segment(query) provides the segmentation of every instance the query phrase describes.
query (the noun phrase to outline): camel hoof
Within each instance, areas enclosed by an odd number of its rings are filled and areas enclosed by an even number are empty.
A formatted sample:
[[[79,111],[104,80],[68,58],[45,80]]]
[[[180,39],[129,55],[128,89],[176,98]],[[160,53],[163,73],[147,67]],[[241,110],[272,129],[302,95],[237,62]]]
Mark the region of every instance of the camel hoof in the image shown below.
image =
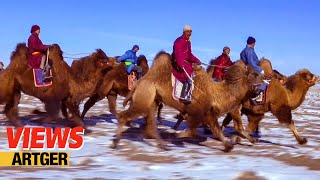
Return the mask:
[[[85,128],[84,134],[86,135],[92,133],[92,130],[91,130],[87,128]]]
[[[308,142],[307,138],[303,137],[299,140],[299,144],[302,145],[306,144]]]
[[[20,121],[16,121],[18,122],[14,122],[10,123],[15,127],[17,128],[20,127],[24,127],[24,124]]]
[[[224,148],[225,146],[224,152],[229,152],[234,148],[234,144],[233,146],[232,142],[228,142],[230,141],[224,143]]]
[[[113,149],[116,149],[118,146],[120,140],[116,138],[117,139],[113,139],[113,142],[111,146],[109,146]]]
[[[165,151],[169,151],[171,149],[169,148],[164,144],[160,143],[159,145],[158,143],[158,147],[163,150]]]
[[[242,138],[238,136],[232,136],[231,139],[231,144],[235,145],[239,143],[240,141],[241,143]]]

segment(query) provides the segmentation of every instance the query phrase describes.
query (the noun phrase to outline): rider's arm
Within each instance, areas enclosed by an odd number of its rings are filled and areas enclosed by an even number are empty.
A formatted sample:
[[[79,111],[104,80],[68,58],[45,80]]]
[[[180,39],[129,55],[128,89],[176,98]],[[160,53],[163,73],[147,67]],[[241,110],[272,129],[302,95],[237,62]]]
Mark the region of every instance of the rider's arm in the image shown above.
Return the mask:
[[[118,61],[122,62],[123,61],[128,60],[126,59],[130,58],[130,53],[128,50],[126,53],[118,58]]]
[[[257,56],[256,56],[254,51],[248,51],[247,54],[247,58],[248,64],[254,68],[258,73],[262,74],[264,73],[260,66],[259,65],[259,60],[257,58]]]

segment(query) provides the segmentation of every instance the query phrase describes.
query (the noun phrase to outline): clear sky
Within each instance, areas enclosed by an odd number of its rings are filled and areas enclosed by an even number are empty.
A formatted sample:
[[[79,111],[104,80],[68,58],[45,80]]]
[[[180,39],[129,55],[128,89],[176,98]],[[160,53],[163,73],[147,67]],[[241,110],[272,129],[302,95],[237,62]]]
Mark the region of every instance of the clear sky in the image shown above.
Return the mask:
[[[116,1],[106,0],[81,0],[25,1],[7,0],[0,3],[0,59],[8,66],[9,58],[17,43],[26,42],[30,34],[30,29],[33,24],[38,24],[41,28],[40,37],[44,44],[51,44],[56,43],[60,45],[63,51],[70,53],[83,53],[92,52],[97,48],[101,48],[110,56],[121,55],[135,44],[140,46],[139,54],[145,54],[150,61],[161,49],[171,53],[174,40],[182,34],[182,29],[185,24],[189,24],[193,28],[192,41],[193,52],[202,62],[207,62],[211,59],[220,55],[223,47],[227,45],[231,48],[231,60],[239,60],[239,54],[246,44],[247,36],[254,36],[257,41],[255,50],[259,58],[264,56],[272,61],[274,69],[289,75],[303,68],[309,68],[313,73],[320,74],[320,45],[320,0],[270,0],[266,1],[250,0],[230,0],[226,1],[208,0],[169,0],[165,1],[141,0],[120,0]],[[64,59],[70,64],[72,59]]]

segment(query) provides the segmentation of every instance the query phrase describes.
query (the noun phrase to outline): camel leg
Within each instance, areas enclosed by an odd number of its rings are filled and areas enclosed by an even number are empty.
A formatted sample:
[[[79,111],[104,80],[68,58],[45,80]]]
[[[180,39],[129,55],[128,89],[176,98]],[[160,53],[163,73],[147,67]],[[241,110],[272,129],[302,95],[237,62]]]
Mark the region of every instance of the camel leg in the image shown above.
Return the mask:
[[[67,108],[65,104],[66,103],[61,103],[61,109],[63,116],[67,119],[69,119],[69,116]]]
[[[145,133],[150,137],[156,139],[158,145],[161,149],[168,150],[166,147],[165,143],[163,142],[161,138],[157,132],[157,125],[155,119],[155,117],[158,107],[157,103],[153,103],[148,110],[148,111],[147,115],[145,119],[146,119],[146,126]]]
[[[183,115],[180,113],[176,116],[178,120],[174,126],[173,129],[177,130],[179,126],[182,122],[184,119]]]
[[[248,132],[244,130],[242,121],[241,116],[241,112],[239,108],[238,110],[236,110],[232,112],[230,112],[227,116],[229,115],[232,120],[233,118],[234,122],[234,126],[236,131],[241,135],[248,139],[251,143],[255,143],[255,140],[250,136]],[[240,138],[239,136],[235,138],[238,138],[232,141],[232,142],[236,141],[236,143],[242,139],[237,139]]]
[[[263,118],[264,117],[263,113],[262,115],[260,114],[252,115],[254,114],[249,114],[248,116],[247,114],[248,120],[248,126],[247,131],[249,134],[253,134],[254,132],[258,132],[258,129],[257,131],[260,122]]]
[[[91,107],[95,105],[95,103],[103,99],[104,97],[105,96],[101,97],[97,94],[94,94],[94,95],[90,97],[88,101],[84,104],[84,109],[81,115],[81,119],[84,119],[85,115],[89,110]]]
[[[198,116],[193,117],[195,116],[190,115],[192,114],[187,114],[189,115],[186,118],[187,126],[188,126],[187,130],[178,134],[178,138],[192,137],[193,138],[197,137],[198,135],[196,130],[200,123],[195,117],[196,117]],[[180,118],[176,124],[180,125],[179,124],[181,123],[178,123],[180,119],[181,121],[182,122],[184,118],[182,114],[181,116],[181,113],[178,115]],[[198,118],[201,119],[203,118]]]
[[[226,117],[224,119],[222,124],[222,128],[228,127],[226,126],[229,125],[232,120],[232,117],[230,113],[228,113]],[[241,114],[240,115],[241,117]]]
[[[225,139],[224,135],[220,127],[216,117],[214,114],[210,113],[211,114],[208,114],[206,118],[207,118],[207,122],[213,133],[223,144],[225,148],[224,151],[226,152],[230,152],[233,148],[234,144],[226,140]]]
[[[48,117],[43,120],[42,123],[46,123],[55,122],[59,119],[59,113],[60,109],[62,106],[60,103],[60,101],[48,101],[50,102],[45,102],[45,109],[48,115]]]
[[[281,108],[274,108],[272,105],[271,107],[271,111],[278,119],[280,123],[282,123],[286,124],[291,131],[294,135],[299,144],[306,144],[307,142],[307,138],[300,136],[300,135],[297,130],[295,124],[294,126],[294,122],[292,119],[292,115],[290,107],[286,106],[282,106]]]
[[[134,119],[139,117],[139,116],[143,114],[143,113],[136,108],[134,104],[132,104],[128,109],[117,114],[118,126],[117,124],[116,136],[113,140],[113,145],[110,147],[114,148],[118,148],[117,147],[120,141],[122,134],[125,130],[124,126],[130,121]],[[146,108],[147,110],[147,107]]]
[[[158,119],[159,124],[163,124],[161,115],[161,111],[163,107],[163,103],[159,103],[157,117],[157,121]]]
[[[21,93],[19,92],[15,92],[13,97],[11,101],[5,105],[4,112],[4,113],[10,121],[13,126],[18,127],[23,127],[23,125],[21,121],[18,116],[18,105],[21,97]]]
[[[114,115],[118,114],[117,113],[116,109],[117,105],[116,103],[117,97],[117,95],[113,95],[109,94],[107,96],[109,107],[109,111]]]

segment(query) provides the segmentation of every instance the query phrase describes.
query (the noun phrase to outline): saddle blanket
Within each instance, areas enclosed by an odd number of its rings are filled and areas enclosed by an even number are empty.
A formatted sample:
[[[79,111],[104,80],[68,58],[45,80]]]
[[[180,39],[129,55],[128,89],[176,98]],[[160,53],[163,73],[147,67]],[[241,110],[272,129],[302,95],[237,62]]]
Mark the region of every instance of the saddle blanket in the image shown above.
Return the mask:
[[[192,99],[192,92],[194,88],[193,85],[193,83],[189,83],[188,85],[181,82],[177,79],[175,77],[172,73],[171,76],[173,90],[172,95],[174,100],[191,101]]]
[[[35,86],[38,87],[44,87],[51,86],[52,84],[52,80],[48,81],[44,81],[43,76],[43,70],[41,69],[33,69],[34,81]],[[50,73],[52,74],[51,70],[50,68]]]

